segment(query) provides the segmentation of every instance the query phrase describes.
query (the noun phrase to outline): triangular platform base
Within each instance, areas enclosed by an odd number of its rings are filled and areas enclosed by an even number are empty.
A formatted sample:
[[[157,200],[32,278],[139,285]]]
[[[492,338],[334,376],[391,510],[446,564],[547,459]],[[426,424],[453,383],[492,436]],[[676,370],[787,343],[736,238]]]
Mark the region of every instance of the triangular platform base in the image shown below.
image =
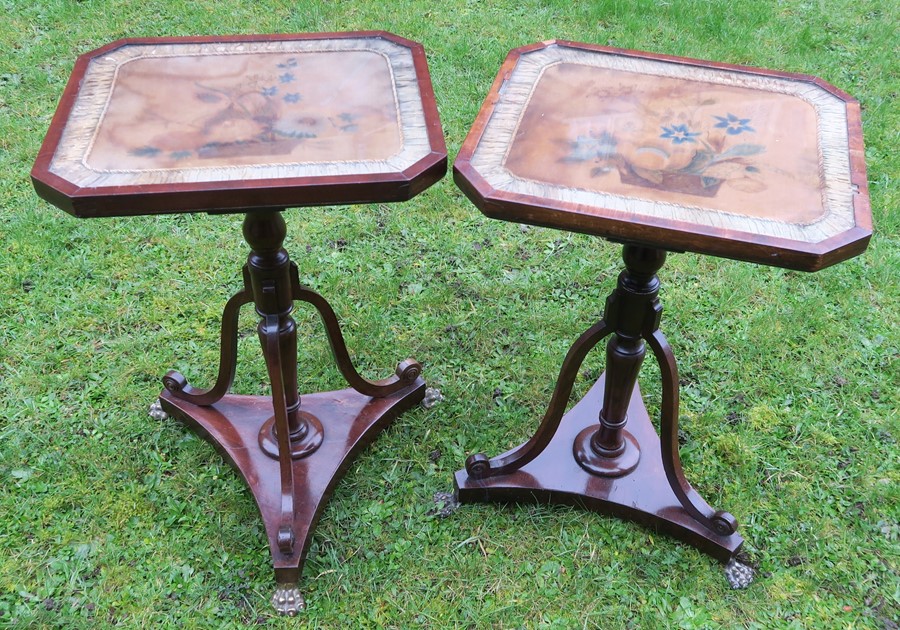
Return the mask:
[[[295,539],[293,554],[282,553],[277,542],[281,504],[279,461],[264,454],[258,443],[260,428],[274,414],[271,397],[226,395],[211,406],[199,406],[177,399],[165,390],[159,395],[162,408],[169,415],[185,424],[215,447],[237,470],[249,487],[259,508],[267,533],[276,579],[279,584],[297,584],[315,526],[333,489],[359,451],[371,442],[393,419],[422,400],[425,392],[425,382],[418,377],[411,385],[391,395],[380,398],[365,396],[352,389],[301,395],[301,410],[317,417],[324,427],[324,440],[317,450],[304,458],[293,460],[294,512],[293,528]]]
[[[531,461],[512,473],[479,479],[471,478],[465,469],[455,472],[455,482],[459,502],[538,502],[577,505],[589,510],[635,521],[687,543],[725,563],[732,558],[744,542],[737,533],[725,536],[719,535],[704,526],[688,514],[677,499],[668,482],[663,467],[659,438],[651,422],[637,386],[629,403],[627,430],[635,439],[640,449],[640,460],[632,471],[619,477],[605,477],[589,473],[580,466],[573,455],[573,443],[582,430],[598,423],[598,413],[602,406],[605,374],[591,389],[563,418],[552,440],[543,452]]]

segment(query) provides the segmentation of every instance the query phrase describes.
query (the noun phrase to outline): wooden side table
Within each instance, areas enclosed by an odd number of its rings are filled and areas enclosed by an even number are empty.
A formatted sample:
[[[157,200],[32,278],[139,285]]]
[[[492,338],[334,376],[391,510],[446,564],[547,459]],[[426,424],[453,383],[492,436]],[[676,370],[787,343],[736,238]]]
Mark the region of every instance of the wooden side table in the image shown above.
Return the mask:
[[[738,587],[753,575],[733,559],[743,543],[734,516],[709,506],[684,478],[678,452],[679,385],[675,358],[661,330],[658,273],[669,251],[690,251],[810,272],[862,253],[869,241],[871,224],[858,102],[817,78],[568,42],[546,42],[513,50],[505,61],[454,164],[455,182],[486,216],[602,236],[622,244],[625,268],[607,301],[603,319],[581,335],[566,355],[546,414],[532,439],[500,456],[472,455],[454,478],[459,502],[535,500],[573,504],[631,519],[680,539],[729,564],[729,579]],[[657,436],[635,382],[648,345],[659,365],[662,379],[660,430]],[[575,377],[586,354],[607,336],[605,373],[581,401],[564,415]]]
[[[315,525],[332,489],[357,453],[400,413],[422,400],[425,390],[420,364],[411,359],[399,363],[394,376],[373,383],[359,375],[350,360],[334,311],[323,297],[300,283],[297,270],[282,245],[287,230],[280,212],[287,207],[408,200],[440,179],[446,171],[446,151],[423,48],[418,44],[381,31],[329,34],[134,39],[115,42],[79,57],[32,172],[34,186],[41,197],[80,218],[183,212],[244,213],[243,234],[251,250],[243,271],[243,287],[224,307],[218,377],[210,389],[197,389],[176,371],[166,374],[160,408],[211,442],[245,479],[256,501],[266,527],[278,588],[272,602],[281,613],[296,614],[304,603],[297,585]],[[290,312],[295,300],[310,303],[321,315],[337,365],[351,387],[332,392],[298,395],[296,328]],[[258,331],[272,387],[272,397],[228,394],[236,371],[237,325],[240,307],[252,302],[260,319]]]

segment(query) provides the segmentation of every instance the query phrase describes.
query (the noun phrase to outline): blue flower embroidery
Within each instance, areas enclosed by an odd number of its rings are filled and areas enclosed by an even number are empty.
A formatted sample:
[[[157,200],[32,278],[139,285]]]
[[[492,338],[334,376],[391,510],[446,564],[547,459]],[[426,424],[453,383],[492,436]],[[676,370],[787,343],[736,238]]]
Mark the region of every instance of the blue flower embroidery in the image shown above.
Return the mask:
[[[286,94],[283,98],[284,101],[288,103],[296,103],[300,101],[301,97],[299,93],[289,93],[291,94]]]
[[[745,131],[750,132],[756,131],[748,124],[750,120],[749,118],[742,119],[730,113],[728,113],[726,117],[718,116],[714,116],[719,122],[713,126],[717,128],[724,128],[729,135],[737,135]]]
[[[577,162],[590,161],[595,159],[608,160],[615,156],[617,149],[617,141],[612,135],[605,131],[598,134],[593,132],[588,135],[579,135],[574,142],[571,142],[571,151],[565,160],[572,162]]]
[[[270,96],[275,96],[277,93],[277,87],[273,86],[271,87],[263,88],[261,91],[262,95],[267,97]]]
[[[140,147],[136,148],[130,151],[131,155],[139,157],[154,157],[160,154],[161,150],[159,148],[147,145]]]
[[[281,63],[277,64],[278,69],[279,68],[286,68],[295,67],[297,66],[297,62],[296,58],[289,58],[285,63]]]
[[[179,160],[185,159],[191,156],[193,152],[186,150],[180,150],[171,152],[169,157],[172,159]]]
[[[333,121],[332,122],[340,131],[350,133],[358,131],[358,126],[355,122],[359,116],[349,112],[343,112],[338,115],[338,118],[341,124],[338,124]]]
[[[289,72],[284,72],[286,73],[279,75],[279,79],[281,83],[288,83],[294,80],[295,79],[295,75],[293,73]]]
[[[662,126],[662,127],[664,133],[659,136],[664,139],[670,139],[676,144],[681,144],[687,142],[696,142],[695,137],[700,135],[700,132],[690,132],[686,124],[680,124],[682,125]]]

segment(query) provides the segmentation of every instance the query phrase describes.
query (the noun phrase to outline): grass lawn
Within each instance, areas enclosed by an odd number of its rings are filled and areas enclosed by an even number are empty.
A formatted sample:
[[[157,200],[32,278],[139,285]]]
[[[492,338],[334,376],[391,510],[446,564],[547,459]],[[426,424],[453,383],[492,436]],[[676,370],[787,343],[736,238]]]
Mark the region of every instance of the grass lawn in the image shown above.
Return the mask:
[[[460,0],[456,2],[260,0],[0,0],[0,371],[0,627],[296,627],[895,628],[900,620],[900,178],[899,40],[900,5],[891,0],[768,0],[741,3],[722,0]],[[211,447],[173,421],[155,422],[145,414],[167,369],[176,368],[199,385],[215,376],[221,307],[240,284],[239,264],[246,254],[238,216],[187,215],[80,221],[37,199],[27,176],[76,56],[120,37],[385,29],[425,44],[452,161],[508,49],[554,37],[817,75],[861,100],[875,234],[865,255],[811,275],[690,254],[672,254],[662,272],[663,327],[674,348],[682,376],[682,456],[688,479],[711,504],[735,514],[759,578],[748,590],[731,591],[716,560],[636,525],[575,509],[552,506],[465,506],[446,520],[431,516],[433,493],[451,489],[453,473],[471,452],[498,453],[530,437],[545,409],[562,358],[572,341],[598,318],[620,267],[620,247],[599,239],[485,219],[447,178],[407,204],[289,210],[287,243],[305,281],[331,300],[359,366],[372,379],[389,375],[400,358],[415,356],[446,399],[436,407],[406,412],[356,461],[323,514],[301,584],[310,606],[297,620],[277,618],[268,604],[273,585],[266,540],[251,495]],[[314,310],[298,309],[301,392],[343,387]],[[240,341],[237,393],[264,393],[268,387],[257,341],[251,333]],[[593,352],[575,389],[582,395],[602,368],[602,352]],[[652,402],[656,394],[649,360],[641,381]],[[245,309],[240,329],[253,331],[252,309]]]

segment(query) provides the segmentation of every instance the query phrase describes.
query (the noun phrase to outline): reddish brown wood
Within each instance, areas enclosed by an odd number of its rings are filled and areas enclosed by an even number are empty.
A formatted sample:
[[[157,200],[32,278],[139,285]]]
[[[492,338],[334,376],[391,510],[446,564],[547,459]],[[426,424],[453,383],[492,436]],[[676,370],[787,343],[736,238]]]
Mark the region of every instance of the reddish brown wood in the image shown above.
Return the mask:
[[[577,502],[592,510],[630,518],[681,539],[722,560],[729,560],[743,542],[736,533],[737,521],[729,513],[712,509],[686,481],[678,453],[678,377],[675,359],[659,328],[661,309],[658,298],[659,282],[656,274],[667,256],[663,251],[628,244],[622,249],[626,267],[607,302],[603,320],[584,333],[572,346],[564,362],[547,414],[533,437],[523,445],[492,459],[480,453],[469,457],[465,469],[455,473],[459,502],[537,500],[564,503]],[[642,402],[636,382],[647,342],[660,366],[662,381],[660,436],[656,435]],[[567,414],[562,415],[580,366],[588,352],[609,335],[606,370],[592,391]]]
[[[246,214],[242,233],[251,249],[247,264],[256,310],[261,318],[258,331],[273,386],[283,391],[284,405],[276,405],[276,419],[280,406],[285,408],[286,426],[277,426],[276,431],[286,430],[289,435],[293,458],[299,458],[318,448],[322,438],[322,426],[310,417],[309,422],[299,414],[300,401],[297,389],[297,366],[293,358],[297,353],[296,325],[291,315],[293,308],[289,256],[282,246],[286,233],[286,225],[280,212],[263,210]],[[277,403],[282,396],[272,391]],[[282,442],[281,449],[288,444]]]
[[[393,376],[375,381],[371,381],[361,376],[354,367],[345,343],[336,314],[325,298],[307,286],[300,283],[296,265],[290,260],[288,269],[292,299],[309,303],[319,312],[336,364],[347,382],[358,392],[375,398],[390,395],[406,387],[420,375],[421,365],[410,358],[399,363]],[[254,301],[249,265],[243,267],[244,288],[233,296],[226,305],[222,319],[220,363],[217,379],[213,387],[208,389],[196,388],[190,385],[184,375],[174,370],[167,373],[163,380],[165,388],[175,397],[197,405],[210,405],[221,399],[232,385],[236,369],[238,331],[237,327],[240,307]]]
[[[391,395],[405,388],[420,375],[421,365],[409,358],[399,363],[393,376],[376,381],[367,380],[358,373],[354,367],[342,335],[337,317],[328,302],[320,295],[308,287],[300,284],[297,274],[297,268],[292,266],[292,278],[293,300],[306,302],[314,306],[319,313],[325,327],[327,336],[336,364],[347,382],[357,391],[368,396],[379,397]]]
[[[537,431],[530,440],[505,454],[490,459],[482,453],[471,455],[466,462],[466,473],[474,479],[506,475],[518,470],[539,456],[555,436],[562,419],[579,369],[588,353],[596,344],[610,333],[611,329],[604,321],[600,321],[582,334],[570,348],[564,360],[547,410]]]
[[[659,328],[658,272],[668,251],[692,251],[813,272],[864,251],[872,231],[858,103],[849,96],[815,77],[569,42],[550,41],[513,50],[503,64],[454,164],[454,181],[486,216],[596,235],[624,244],[625,268],[607,302],[603,320],[581,335],[565,357],[547,412],[535,434],[524,444],[492,459],[481,453],[470,456],[455,478],[459,501],[540,501],[577,504],[637,521],[683,540],[721,560],[730,561],[742,544],[733,515],[711,508],[685,479],[678,451],[679,382],[674,355]],[[711,203],[730,173],[759,173],[758,166],[731,157],[766,153],[766,145],[745,143],[726,149],[725,135],[755,134],[748,117],[705,111],[703,119],[718,119],[719,136],[683,124],[704,106],[741,105],[752,90],[763,92],[778,83],[769,130],[782,129],[773,123],[795,120],[811,135],[779,154],[786,146],[778,134],[770,136],[776,159],[805,166],[780,181],[784,187],[736,186],[739,193]],[[659,365],[663,384],[658,437],[640,397],[636,381],[648,345]],[[606,371],[586,396],[562,416],[580,366],[588,352],[609,335]],[[662,159],[685,158],[685,166],[641,166],[628,152]],[[821,131],[827,123],[837,133],[826,158]],[[771,202],[790,191],[797,205],[773,208]],[[729,162],[721,176],[702,177],[708,166]],[[660,77],[660,86],[648,83],[647,76]],[[798,93],[798,83],[815,87]],[[751,196],[769,190],[769,197]]]
[[[799,245],[795,242],[760,235],[753,240],[734,240],[723,236],[724,231],[698,226],[692,223],[657,219],[653,225],[623,223],[611,218],[601,210],[592,210],[583,214],[568,214],[573,207],[545,200],[529,199],[524,196],[498,192],[489,186],[473,168],[458,157],[454,163],[453,172],[455,183],[487,217],[593,235],[600,235],[617,242],[634,242],[675,251],[690,251],[715,256],[804,271],[817,271],[858,255],[866,250],[872,233],[869,199],[862,196],[863,187],[859,186],[860,193],[855,199],[854,206],[858,225],[839,235],[812,245]]]
[[[622,434],[627,420],[626,414],[629,403],[645,353],[642,335],[648,330],[654,330],[658,327],[660,308],[658,300],[659,281],[656,274],[665,260],[665,251],[626,245],[623,251],[627,269],[620,275],[618,289],[609,297],[604,318],[616,330],[606,346],[607,378],[603,404],[600,414],[600,427],[591,440],[591,449],[604,458],[615,458],[625,450],[625,441]]]
[[[194,389],[180,373],[170,372],[163,381],[166,389],[160,399],[164,410],[196,430],[216,446],[244,477],[258,503],[268,534],[278,583],[295,583],[299,577],[311,535],[325,500],[351,458],[399,413],[422,400],[425,388],[420,365],[410,358],[400,363],[393,377],[373,382],[361,377],[352,364],[335,313],[323,296],[300,284],[296,268],[283,246],[287,228],[279,210],[261,209],[246,213],[243,234],[251,249],[244,271],[244,288],[233,296],[224,310],[221,361],[217,383],[209,390]],[[321,315],[336,362],[352,389],[300,397],[297,386],[297,328],[291,315],[295,299],[312,304]],[[252,298],[259,318],[258,332],[272,387],[272,398],[225,395],[234,378],[238,310]]]
[[[408,200],[441,179],[447,170],[446,148],[424,49],[421,44],[383,31],[360,31],[342,33],[285,34],[140,38],[121,39],[82,55],[78,58],[31,172],[32,182],[39,196],[54,205],[79,217],[127,216],[197,211],[220,212],[242,212],[249,208],[278,208],[398,201]],[[79,90],[81,81],[91,61],[124,46],[139,44],[242,42],[263,42],[285,40],[314,40],[373,37],[388,40],[410,49],[415,67],[431,151],[412,166],[400,172],[268,179],[148,185],[139,187],[117,186],[82,188],[50,172],[50,164],[57,149]]]
[[[226,395],[214,405],[206,406],[195,405],[176,398],[166,390],[160,396],[164,410],[206,439],[238,470],[250,489],[259,508],[265,527],[278,583],[296,583],[299,579],[316,524],[333,489],[359,451],[368,444],[398,415],[418,403],[424,397],[425,383],[419,377],[404,388],[383,398],[371,398],[352,389],[302,395],[302,410],[324,421],[325,439],[319,449],[306,458],[289,460],[293,482],[292,499],[294,510],[290,524],[296,541],[289,552],[278,543],[282,514],[279,461],[267,456],[260,450],[257,441],[261,427],[274,414],[270,397]]]
[[[729,560],[741,547],[743,540],[739,534],[720,535],[706,527],[687,512],[666,479],[659,440],[642,403],[639,388],[635,388],[628,411],[630,432],[641,446],[640,461],[632,472],[624,476],[606,477],[592,474],[584,470],[573,457],[573,444],[581,431],[594,429],[597,419],[597,410],[602,405],[604,376],[602,376],[587,395],[566,414],[548,445],[538,456],[515,471],[504,475],[476,478],[463,469],[454,475],[458,498],[462,503],[495,501],[500,502],[541,502],[581,506],[590,510],[632,520],[683,541],[724,562]]]
[[[602,236],[622,242],[632,242],[674,251],[691,251],[764,264],[807,271],[818,270],[859,254],[866,249],[872,229],[858,102],[844,92],[815,77],[805,75],[565,41],[549,41],[514,49],[504,62],[454,162],[454,179],[457,185],[485,215],[494,218]],[[850,179],[854,225],[834,236],[818,242],[807,242],[700,224],[675,217],[630,217],[623,212],[499,189],[489,183],[472,161],[487,126],[504,96],[504,85],[525,54],[553,46],[613,54],[621,57],[665,62],[700,69],[711,68],[738,72],[746,75],[807,83],[821,88],[846,103]]]
[[[253,301],[253,297],[246,265],[244,269],[244,289],[232,296],[226,304],[222,318],[220,341],[220,358],[218,375],[214,385],[208,389],[193,388],[178,371],[169,371],[163,379],[164,386],[181,398],[199,405],[209,405],[221,399],[227,392],[234,380],[237,362],[238,320],[241,307]]]
[[[662,395],[660,421],[660,437],[663,468],[670,487],[687,513],[710,530],[720,535],[731,535],[737,530],[737,521],[732,515],[724,511],[714,511],[686,481],[680,461],[678,437],[679,401],[679,383],[676,362],[668,342],[659,330],[655,330],[645,338],[660,366],[662,385]]]
[[[400,362],[393,376],[373,382],[362,377],[353,366],[334,311],[322,296],[299,282],[298,273],[283,246],[286,230],[281,211],[287,207],[408,200],[441,178],[446,170],[446,149],[422,45],[384,32],[360,32],[281,35],[128,39],[115,42],[79,57],[31,173],[38,195],[78,217],[124,216],[188,211],[245,212],[243,235],[251,250],[243,270],[243,287],[225,305],[221,334],[220,364],[215,384],[209,389],[194,388],[180,372],[168,372],[160,400],[163,409],[210,441],[243,476],[258,505],[267,533],[277,582],[289,586],[293,599],[279,611],[294,615],[303,604],[296,587],[315,525],[330,493],[356,454],[399,414],[424,399],[421,365],[411,358]],[[398,73],[402,70],[408,98],[417,93],[423,110],[407,109],[416,138],[404,160],[393,161],[370,155],[368,172],[351,174],[280,177],[276,179],[203,178],[187,183],[78,186],[50,170],[91,62],[128,45],[195,44],[329,39],[380,38],[409,49],[412,65],[406,51],[399,53]],[[297,328],[291,315],[296,301],[310,304],[319,312],[337,365],[351,387],[338,391],[299,395],[297,383]],[[258,333],[272,388],[272,397],[229,395],[236,371],[239,308],[252,301],[259,317]],[[305,164],[326,166],[311,173],[338,173],[332,153],[318,161],[307,156],[307,145],[299,145],[304,153],[292,162],[275,164],[289,174]],[[402,123],[406,121],[398,105],[399,145],[405,149]],[[100,107],[100,99],[85,98],[88,107]],[[79,171],[68,170],[74,181],[85,181]],[[180,170],[168,167],[150,171],[155,174]],[[239,154],[249,142],[230,147]],[[123,136],[133,131],[126,117]],[[85,150],[79,143],[61,148]],[[249,152],[241,158],[259,158],[259,154]],[[200,147],[218,146],[212,139]]]

